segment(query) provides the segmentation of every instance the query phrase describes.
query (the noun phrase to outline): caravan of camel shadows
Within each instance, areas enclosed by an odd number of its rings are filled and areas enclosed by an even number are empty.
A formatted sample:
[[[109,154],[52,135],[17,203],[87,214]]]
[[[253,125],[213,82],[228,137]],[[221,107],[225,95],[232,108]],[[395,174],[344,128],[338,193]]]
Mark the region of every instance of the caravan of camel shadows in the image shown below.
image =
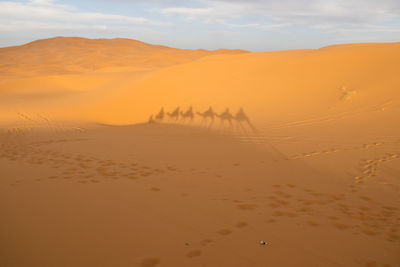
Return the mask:
[[[188,121],[193,122],[196,115],[201,117],[201,125],[207,125],[210,129],[213,125],[216,117],[220,119],[219,128],[223,127],[225,129],[234,129],[234,122],[236,122],[236,129],[240,131],[246,131],[246,127],[254,131],[256,129],[251,122],[249,118],[241,107],[234,116],[227,107],[222,113],[215,112],[211,106],[207,110],[203,112],[194,112],[191,105],[185,112],[179,106],[170,112],[165,112],[163,107],[155,116],[151,115],[148,121],[150,123],[163,122],[166,116],[165,115],[169,117],[167,122],[175,122],[184,123]],[[228,126],[230,128],[225,128]]]

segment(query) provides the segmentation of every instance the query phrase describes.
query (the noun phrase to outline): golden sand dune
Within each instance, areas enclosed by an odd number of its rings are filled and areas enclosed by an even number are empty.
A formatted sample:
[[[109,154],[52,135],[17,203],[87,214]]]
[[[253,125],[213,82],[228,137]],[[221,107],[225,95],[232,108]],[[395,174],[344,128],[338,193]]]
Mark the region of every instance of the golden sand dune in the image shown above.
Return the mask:
[[[222,112],[227,106],[234,110],[243,107],[254,120],[263,124],[296,121],[319,114],[330,117],[353,111],[386,105],[396,108],[397,93],[400,83],[396,69],[400,56],[400,43],[390,43],[388,44],[365,44],[332,46],[314,50],[298,50],[290,51],[208,56],[198,60],[153,71],[138,79],[134,71],[103,73],[95,73],[30,79],[34,87],[44,83],[41,79],[47,79],[47,91],[54,84],[75,90],[91,90],[88,92],[71,96],[46,100],[35,102],[23,103],[15,108],[21,110],[50,113],[59,118],[68,119],[79,119],[116,124],[125,124],[146,121],[148,117],[163,107],[170,111],[177,106],[186,108],[192,105],[198,111],[204,110],[210,105]]]
[[[79,73],[91,71],[109,67],[136,67],[140,69],[152,69],[184,62],[188,62],[206,55],[216,54],[242,53],[246,51],[238,50],[222,50],[211,51],[203,50],[185,50],[172,48],[164,46],[147,44],[136,40],[126,39],[94,39],[76,38],[59,37],[49,39],[39,40],[20,46],[0,48],[0,74],[14,74],[18,75],[27,74],[54,74]]]
[[[121,84],[96,96],[95,104],[102,110],[106,109],[111,112],[97,116],[98,110],[94,109],[93,119],[102,119],[110,123],[127,123],[145,120],[150,112],[155,112],[161,105],[171,110],[177,106],[186,107],[192,105],[201,110],[211,105],[220,110],[230,107],[234,109],[245,108],[253,118],[263,122],[280,121],[301,116],[310,116],[318,113],[337,112],[397,99],[400,82],[396,69],[397,63],[400,59],[400,43],[393,44],[375,44],[335,46],[314,50],[308,50],[243,54],[206,57],[198,61],[171,67],[156,72],[139,80],[125,81]],[[87,105],[89,99],[83,98],[82,107]]]
[[[185,50],[156,45],[147,44],[139,41],[128,39],[94,39],[57,37],[49,39],[35,41],[24,45],[12,47],[0,48],[0,75],[3,79],[0,83],[0,92],[32,92],[67,90],[86,90],[98,86],[100,82],[105,83],[120,77],[129,70],[131,78],[133,73],[139,74],[164,67],[192,61],[208,55],[246,53],[241,50],[228,50],[222,49],[213,51],[201,50]],[[78,77],[75,74],[85,74]],[[115,77],[116,72],[120,73]]]
[[[87,39],[52,39],[48,49],[60,49],[59,63],[53,63],[58,72],[50,72],[52,62],[31,63],[35,74],[28,77],[26,72],[18,71],[8,81],[13,90],[0,93],[0,266],[216,266],[260,267],[265,266],[381,266],[390,267],[399,266],[400,256],[400,112],[398,63],[400,59],[400,43],[339,45],[317,49],[222,55],[211,55],[217,52],[171,50],[126,40],[98,41],[135,44],[144,51],[134,50],[142,59],[154,54],[153,60],[128,65],[106,53],[121,54],[122,48],[118,51],[103,46],[100,55],[91,54],[96,70],[65,56],[64,51],[84,49]]]

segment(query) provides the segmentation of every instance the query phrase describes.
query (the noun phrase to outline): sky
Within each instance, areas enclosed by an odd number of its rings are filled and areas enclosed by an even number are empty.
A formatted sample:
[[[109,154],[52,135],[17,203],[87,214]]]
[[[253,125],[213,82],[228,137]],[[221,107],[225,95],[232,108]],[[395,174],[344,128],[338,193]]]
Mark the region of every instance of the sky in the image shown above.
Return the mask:
[[[400,41],[400,0],[95,0],[12,0],[4,1],[0,0],[0,47],[24,44],[34,40],[59,36],[76,36],[90,38],[127,38],[140,40],[148,43],[165,45],[180,48],[199,49],[216,49],[220,48],[241,49],[252,51],[266,51],[308,48],[317,48],[332,44],[370,42],[393,42]]]

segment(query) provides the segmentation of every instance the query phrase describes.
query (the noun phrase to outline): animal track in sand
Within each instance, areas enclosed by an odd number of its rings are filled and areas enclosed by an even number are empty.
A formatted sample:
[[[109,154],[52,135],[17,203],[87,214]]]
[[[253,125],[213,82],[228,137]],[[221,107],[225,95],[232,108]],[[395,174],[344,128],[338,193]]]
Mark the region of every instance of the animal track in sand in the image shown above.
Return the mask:
[[[306,152],[301,154],[297,154],[290,157],[287,159],[293,160],[298,159],[302,159],[319,156],[335,153],[343,151],[369,149],[375,147],[381,146],[385,143],[383,142],[374,142],[372,143],[364,144],[356,146],[352,145],[352,146],[341,148],[343,149],[337,148],[326,149],[324,150],[318,151]]]
[[[376,159],[361,160],[360,163],[361,167],[360,174],[354,177],[355,183],[360,184],[364,183],[366,178],[370,178],[376,176],[376,172],[378,167],[380,163],[400,158],[400,153],[387,153],[386,156],[381,157]]]

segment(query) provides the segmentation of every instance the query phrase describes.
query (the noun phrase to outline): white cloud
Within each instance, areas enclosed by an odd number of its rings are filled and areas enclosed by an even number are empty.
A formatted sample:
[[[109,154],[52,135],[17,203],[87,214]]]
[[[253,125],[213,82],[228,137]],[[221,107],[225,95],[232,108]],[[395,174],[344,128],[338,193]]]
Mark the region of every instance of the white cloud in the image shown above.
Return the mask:
[[[197,0],[203,5],[200,7],[172,7],[164,8],[160,13],[167,14],[179,15],[192,20],[196,19],[205,23],[216,23],[223,24],[234,27],[248,27],[245,25],[252,25],[256,28],[270,30],[287,27],[308,27],[311,29],[316,29],[323,30],[325,26],[342,28],[344,24],[349,24],[368,25],[378,23],[384,23],[391,20],[399,20],[400,16],[400,1],[392,0],[287,0]],[[242,25],[235,23],[230,23],[229,20],[242,19],[247,21]],[[257,17],[258,21],[251,21],[250,17]],[[380,30],[386,30],[382,26]]]
[[[154,21],[141,17],[136,17],[102,13],[88,12],[82,12],[74,8],[73,6],[58,4],[50,0],[32,0],[28,2],[22,2],[0,1],[0,22],[2,31],[8,31],[25,30],[27,27],[31,29],[52,29],[57,27],[61,30],[67,28],[71,29],[74,28],[78,29],[87,28],[104,28],[108,25],[151,25],[149,26],[171,25],[168,23]]]
[[[166,8],[161,11],[162,14],[175,14],[192,16],[203,15],[208,15],[212,13],[213,13],[214,10],[211,8],[199,8],[181,7],[177,7],[173,8]]]
[[[400,0],[188,0],[84,0],[79,8],[69,3],[76,1],[60,0],[0,0],[0,46],[19,44],[36,39],[57,36],[80,36],[92,38],[103,38],[122,37],[139,39],[144,41],[184,48],[207,48],[211,49],[225,47],[262,51],[269,49],[284,49],[303,47],[315,47],[331,43],[337,40],[346,40],[343,42],[388,40],[395,41],[400,39]],[[93,12],[90,5],[100,3],[96,9],[102,11]],[[139,15],[127,15],[130,10]]]

